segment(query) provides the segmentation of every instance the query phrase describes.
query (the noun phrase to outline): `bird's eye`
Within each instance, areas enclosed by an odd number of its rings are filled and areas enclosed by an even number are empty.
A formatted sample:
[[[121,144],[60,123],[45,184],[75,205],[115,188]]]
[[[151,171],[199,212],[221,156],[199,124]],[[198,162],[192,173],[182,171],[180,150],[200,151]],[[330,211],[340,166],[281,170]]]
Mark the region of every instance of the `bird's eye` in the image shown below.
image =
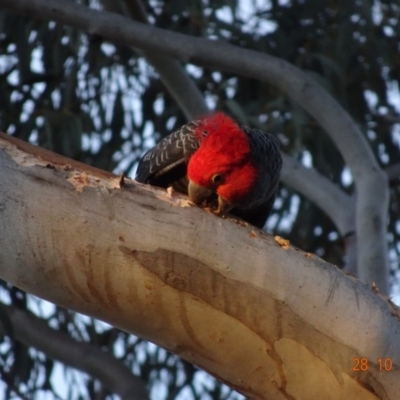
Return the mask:
[[[214,175],[213,175],[211,179],[214,184],[217,184],[221,182],[222,180],[222,175],[220,174],[216,174]]]

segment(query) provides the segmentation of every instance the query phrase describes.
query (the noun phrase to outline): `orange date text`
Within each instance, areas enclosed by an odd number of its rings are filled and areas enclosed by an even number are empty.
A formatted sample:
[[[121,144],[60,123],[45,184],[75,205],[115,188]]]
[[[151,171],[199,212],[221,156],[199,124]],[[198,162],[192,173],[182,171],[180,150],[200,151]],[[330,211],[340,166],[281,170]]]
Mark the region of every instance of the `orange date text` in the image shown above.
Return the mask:
[[[369,360],[366,358],[362,358],[355,357],[352,361],[354,362],[352,370],[355,371],[368,371],[369,367]],[[388,357],[389,358],[379,358],[376,363],[378,367],[379,371],[391,371],[393,368],[393,364],[392,359]]]

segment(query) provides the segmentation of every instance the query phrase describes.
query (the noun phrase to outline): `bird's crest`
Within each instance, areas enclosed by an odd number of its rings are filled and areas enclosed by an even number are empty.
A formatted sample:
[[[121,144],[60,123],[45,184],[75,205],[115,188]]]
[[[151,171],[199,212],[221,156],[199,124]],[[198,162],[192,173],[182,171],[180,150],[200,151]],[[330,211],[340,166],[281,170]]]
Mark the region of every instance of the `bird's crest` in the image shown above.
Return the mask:
[[[250,148],[246,135],[233,119],[221,112],[217,112],[206,117],[198,122],[198,126],[196,128],[196,135],[201,144],[202,148],[212,152],[218,153],[220,157],[226,155],[229,159],[229,163],[249,154]]]

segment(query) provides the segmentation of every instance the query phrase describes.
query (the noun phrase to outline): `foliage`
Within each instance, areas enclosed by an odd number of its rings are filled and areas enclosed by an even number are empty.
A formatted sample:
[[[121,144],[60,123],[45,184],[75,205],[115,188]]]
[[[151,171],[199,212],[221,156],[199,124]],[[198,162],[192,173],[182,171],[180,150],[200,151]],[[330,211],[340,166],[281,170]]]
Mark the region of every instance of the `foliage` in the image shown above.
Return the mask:
[[[157,140],[185,122],[184,116],[158,78],[157,72],[135,50],[109,43],[98,37],[50,22],[45,22],[2,12],[0,16],[0,130],[65,155],[110,171],[133,173],[138,157]],[[301,0],[269,1],[208,0],[170,1],[153,0],[145,3],[149,21],[159,27],[187,34],[218,39],[285,59],[307,72],[336,98],[361,127],[380,163],[384,168],[397,163],[400,143],[399,91],[400,69],[399,25],[400,5],[392,1]],[[211,107],[225,110],[241,122],[274,132],[281,140],[283,150],[313,167],[351,194],[354,190],[351,177],[341,156],[328,137],[308,114],[285,94],[270,85],[248,78],[188,65],[187,70]],[[78,340],[89,341],[115,354],[146,381],[154,398],[195,398],[232,399],[240,397],[215,381],[204,379],[204,374],[182,360],[152,345],[102,324],[55,307],[42,312],[34,299],[4,285],[2,300],[41,314],[54,329],[65,331]],[[308,200],[283,184],[267,228],[272,232],[289,238],[291,242],[306,251],[313,252],[340,266],[344,265],[345,241],[338,234],[333,223]],[[7,387],[8,395],[31,398],[40,390],[57,393],[51,378],[57,364],[44,355],[13,340],[11,335],[0,345],[0,374]],[[399,213],[400,187],[398,178],[392,180],[388,237],[394,275],[399,254]],[[69,382],[79,379],[80,385],[66,387],[67,398],[105,398],[111,394],[87,376],[78,378],[65,367],[65,379]],[[89,5],[90,0],[81,0]]]

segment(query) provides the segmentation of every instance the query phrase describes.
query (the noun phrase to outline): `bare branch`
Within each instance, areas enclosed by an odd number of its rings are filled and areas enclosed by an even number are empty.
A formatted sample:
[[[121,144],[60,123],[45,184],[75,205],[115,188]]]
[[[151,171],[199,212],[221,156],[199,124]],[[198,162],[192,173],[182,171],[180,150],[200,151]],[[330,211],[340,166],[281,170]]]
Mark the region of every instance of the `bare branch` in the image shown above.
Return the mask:
[[[328,215],[337,227],[342,237],[355,230],[354,214],[355,208],[355,203],[353,199],[345,193],[336,185],[313,169],[304,167],[301,163],[292,157],[282,154],[285,167],[282,172],[282,180],[291,187],[312,201]]]
[[[125,365],[110,354],[93,345],[86,343],[80,343],[74,340],[66,333],[52,329],[41,319],[26,311],[23,311],[11,306],[0,304],[0,308],[3,315],[0,319],[0,331],[2,335],[10,334],[9,329],[5,327],[4,322],[5,315],[7,315],[12,328],[13,338],[29,346],[34,347],[40,351],[44,352],[47,356],[86,373],[101,381],[108,389],[117,394],[124,400],[143,400],[149,398],[143,381],[134,375]]]
[[[400,388],[399,370],[400,360],[400,326],[398,309],[365,285],[315,256],[303,252],[250,226],[222,219],[197,207],[188,207],[184,197],[128,180],[122,189],[118,177],[109,177],[69,160],[67,169],[63,158],[5,135],[0,135],[0,170],[8,172],[0,175],[0,235],[2,247],[0,255],[0,278],[55,303],[101,319],[115,326],[161,345],[227,382],[245,395],[258,399],[282,397],[303,398],[341,398],[348,399],[369,397],[372,391],[377,398],[397,399]],[[371,361],[360,385],[360,373],[351,369],[352,359],[361,357],[370,360],[391,358],[394,370],[382,374],[377,363]]]

